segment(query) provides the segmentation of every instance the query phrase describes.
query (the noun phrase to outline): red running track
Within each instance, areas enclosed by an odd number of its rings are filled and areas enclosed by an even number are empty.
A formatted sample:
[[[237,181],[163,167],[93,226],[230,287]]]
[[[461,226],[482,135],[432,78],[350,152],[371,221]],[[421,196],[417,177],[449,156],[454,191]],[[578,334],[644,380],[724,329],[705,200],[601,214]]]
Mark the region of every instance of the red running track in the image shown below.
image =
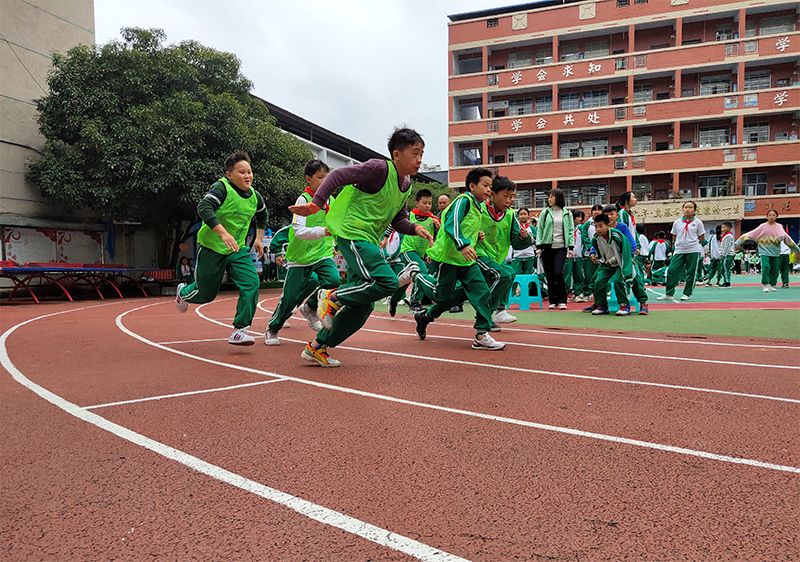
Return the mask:
[[[144,557],[361,560],[461,558],[479,560],[540,559],[800,559],[800,435],[800,353],[795,343],[712,337],[702,343],[604,338],[587,330],[556,333],[526,328],[501,334],[515,344],[499,354],[469,350],[470,327],[460,322],[435,322],[425,343],[415,340],[411,323],[376,315],[344,348],[334,351],[345,367],[326,371],[299,361],[300,343],[236,349],[223,342],[229,330],[212,321],[231,317],[234,301],[221,300],[181,317],[167,301],[121,301],[94,308],[60,304],[13,308],[0,319],[4,331],[41,314],[70,311],[21,326],[3,338],[4,366],[61,397],[64,403],[51,404],[9,377],[0,378],[3,491],[3,550],[10,559],[140,558]],[[323,523],[264,496],[281,490],[330,515]],[[81,407],[238,385],[251,386],[89,409]],[[313,335],[300,321],[280,335],[301,342]],[[131,436],[107,422],[138,432],[148,449],[127,439]],[[647,354],[634,359],[618,353]],[[106,424],[120,436],[93,424]]]

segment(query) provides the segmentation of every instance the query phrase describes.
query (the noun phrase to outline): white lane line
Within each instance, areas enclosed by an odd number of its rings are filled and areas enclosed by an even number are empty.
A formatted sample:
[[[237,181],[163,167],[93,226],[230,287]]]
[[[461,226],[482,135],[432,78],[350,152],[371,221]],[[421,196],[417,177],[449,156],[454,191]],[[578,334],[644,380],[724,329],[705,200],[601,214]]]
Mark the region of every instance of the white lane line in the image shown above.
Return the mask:
[[[800,346],[783,345],[751,344],[719,342],[704,340],[675,339],[644,337],[637,335],[592,334],[554,330],[541,330],[530,328],[513,328],[502,325],[502,331],[533,333],[560,336],[571,336],[588,338],[621,339],[629,342],[633,339],[637,342],[652,342],[676,344],[699,345],[731,347],[753,348],[770,350],[775,349],[783,349],[800,350]],[[414,323],[415,320],[396,317],[392,318],[384,313],[378,313],[375,317],[387,320]],[[475,330],[471,325],[436,321],[438,325],[456,327],[464,329]]]
[[[226,391],[231,390],[280,382],[287,380],[282,377],[266,381],[260,381],[229,386],[176,393],[160,395],[128,400],[100,404],[88,406],[83,406],[84,409],[89,410],[150,401],[157,401],[165,399]]]
[[[71,415],[130,442],[205,475],[286,507],[308,518],[339,529],[377,544],[403,553],[420,560],[434,562],[468,562],[462,558],[331,509],[289,494],[247,478],[150,438],[106,419],[61,397],[28,379],[14,364],[8,355],[6,341],[18,329],[37,320],[94,307],[82,307],[75,309],[47,314],[24,321],[6,330],[0,337],[0,363],[11,375],[14,380],[50,403]],[[127,312],[162,304],[161,302],[132,309]],[[169,348],[150,342],[164,350]],[[116,324],[120,325],[119,315]]]
[[[800,467],[796,467],[769,463],[752,459],[737,457],[646,441],[533,422],[415,401],[370,392],[261,370],[234,364],[227,363],[196,355],[160,345],[130,330],[123,324],[122,319],[128,314],[153,305],[145,306],[129,310],[117,316],[116,321],[118,328],[128,335],[146,344],[186,357],[200,361],[237,370],[269,376],[283,376],[288,380],[324,389],[416,407],[531,428],[619,444],[623,444],[717,461],[750,466],[772,470],[800,474]],[[210,322],[227,326],[202,314],[199,310],[203,305],[196,308],[196,313]],[[340,346],[336,348],[360,351],[370,351]],[[396,353],[388,354],[403,357],[414,357]],[[305,343],[304,341],[287,339],[287,341]]]
[[[338,346],[337,349],[341,349],[427,361],[456,364],[500,370],[567,378],[645,386],[677,390],[708,393],[747,398],[761,399],[789,403],[800,404],[800,399],[769,395],[765,395],[700,387],[696,387],[630,379],[625,379],[559,372],[511,366],[467,361],[430,356],[414,355],[406,352],[402,353],[381,350],[360,348],[348,346]],[[199,316],[211,322],[223,326],[227,325],[207,316],[199,311],[203,304],[195,311]],[[396,332],[387,332],[362,328],[365,331],[414,337],[416,335]],[[290,339],[280,335],[280,339],[291,342],[306,344],[305,340]]]
[[[157,342],[163,345],[183,344],[192,343],[198,343],[220,341],[226,341],[228,338],[206,338],[204,339],[193,339],[183,340],[169,341],[165,341]]]

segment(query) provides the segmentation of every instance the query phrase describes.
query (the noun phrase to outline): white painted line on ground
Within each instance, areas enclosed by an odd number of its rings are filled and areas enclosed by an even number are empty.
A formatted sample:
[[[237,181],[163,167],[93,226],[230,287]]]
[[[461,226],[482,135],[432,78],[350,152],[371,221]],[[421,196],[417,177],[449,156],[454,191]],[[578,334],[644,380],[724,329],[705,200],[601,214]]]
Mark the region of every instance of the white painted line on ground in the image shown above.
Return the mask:
[[[228,338],[206,338],[204,339],[193,339],[183,340],[169,341],[165,341],[157,342],[163,345],[183,344],[192,343],[201,343],[219,341],[227,341]]]
[[[328,508],[264,485],[150,438],[108,420],[61,397],[28,379],[11,361],[7,351],[6,341],[18,329],[37,320],[94,307],[83,307],[74,309],[38,316],[15,325],[4,332],[0,338],[0,363],[11,375],[13,379],[42,398],[71,415],[132,443],[208,476],[286,507],[308,518],[339,529],[377,544],[403,553],[420,560],[435,562],[465,562],[467,560]],[[128,310],[128,312],[160,304],[164,301]],[[170,350],[151,341],[150,345]],[[121,327],[119,315],[116,324]]]
[[[390,396],[271,372],[215,360],[160,345],[132,331],[125,326],[122,319],[128,314],[153,305],[131,309],[117,316],[116,321],[118,328],[128,335],[146,344],[192,359],[237,370],[273,377],[280,376],[292,381],[311,386],[344,393],[437,411],[558,433],[655,450],[691,456],[705,459],[778,471],[800,474],[800,467],[781,465],[745,458],[725,455],[652,442],[592,432],[560,426],[556,426],[448,407]],[[198,315],[213,323],[227,326],[202,314],[199,310],[204,304],[195,309]],[[336,349],[346,349],[358,351],[369,351],[341,346]],[[409,357],[398,353],[388,353],[396,356]],[[287,340],[292,342],[305,343],[299,340]]]
[[[266,381],[260,381],[236,385],[176,393],[160,395],[128,400],[107,403],[88,406],[83,406],[84,409],[91,410],[115,406],[144,402],[151,401],[157,401],[165,399],[225,391],[280,382],[287,380],[282,377]]]
[[[406,352],[402,353],[381,350],[360,348],[349,346],[339,346],[335,349],[340,349],[393,356],[434,362],[449,363],[500,370],[576,379],[646,386],[676,390],[708,393],[800,404],[800,399],[707,388],[654,382],[631,379],[625,379],[559,372],[487,363],[474,362],[461,360],[411,354]],[[415,337],[417,335],[397,332],[388,332],[363,328],[363,331]],[[200,306],[195,312],[203,319],[222,326],[226,324],[209,317],[199,311]],[[305,340],[290,339],[280,335],[280,339],[291,342],[306,344]],[[461,339],[441,336],[435,336],[444,339],[460,340]],[[463,341],[472,341],[470,338]]]

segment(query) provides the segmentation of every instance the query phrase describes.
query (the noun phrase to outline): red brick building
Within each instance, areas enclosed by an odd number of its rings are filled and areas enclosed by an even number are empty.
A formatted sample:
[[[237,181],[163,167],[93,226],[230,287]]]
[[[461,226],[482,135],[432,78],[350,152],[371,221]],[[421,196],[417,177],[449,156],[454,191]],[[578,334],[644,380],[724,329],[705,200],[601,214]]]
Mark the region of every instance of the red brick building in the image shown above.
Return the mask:
[[[449,16],[449,179],[452,186],[462,186],[468,169],[480,164],[516,181],[520,206],[543,207],[548,189],[558,186],[565,191],[569,207],[585,208],[592,204],[614,202],[620,193],[632,189],[641,202],[636,211],[651,230],[672,222],[683,198],[697,199],[704,221],[746,221],[736,229],[760,222],[767,208],[776,208],[796,238],[800,214],[798,125],[800,121],[800,24],[797,1],[663,0],[606,0],[578,2],[547,0],[540,2]]]

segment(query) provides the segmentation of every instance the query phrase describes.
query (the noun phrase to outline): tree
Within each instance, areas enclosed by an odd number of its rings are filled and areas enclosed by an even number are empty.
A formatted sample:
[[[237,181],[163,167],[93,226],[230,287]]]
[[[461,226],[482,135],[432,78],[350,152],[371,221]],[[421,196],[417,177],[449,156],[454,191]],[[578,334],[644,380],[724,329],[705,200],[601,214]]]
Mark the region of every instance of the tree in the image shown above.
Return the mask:
[[[53,69],[48,77],[49,93],[37,101],[40,129],[45,138],[41,159],[29,166],[29,177],[48,196],[70,208],[91,208],[109,219],[129,219],[173,229],[178,242],[181,221],[194,220],[196,203],[223,172],[222,164],[227,154],[243,148],[251,155],[255,178],[254,185],[266,198],[271,225],[279,225],[288,218],[287,208],[303,189],[303,165],[313,154],[299,140],[277,128],[263,103],[249,94],[253,84],[240,73],[240,62],[235,55],[208,48],[193,40],[165,46],[166,35],[162,30],[130,28],[121,31],[122,40],[99,46],[76,46],[65,55],[53,54]],[[168,263],[175,260],[175,243]]]

